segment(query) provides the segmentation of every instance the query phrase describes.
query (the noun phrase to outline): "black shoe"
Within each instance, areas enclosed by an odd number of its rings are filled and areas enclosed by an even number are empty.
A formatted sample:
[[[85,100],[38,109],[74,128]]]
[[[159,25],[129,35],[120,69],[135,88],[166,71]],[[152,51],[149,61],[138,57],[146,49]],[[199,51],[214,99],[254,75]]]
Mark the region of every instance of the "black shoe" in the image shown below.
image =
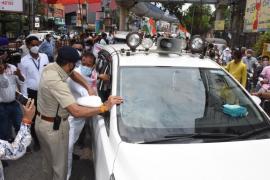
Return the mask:
[[[79,160],[80,158],[80,156],[73,153],[72,156],[73,160]]]
[[[2,161],[3,168],[8,167],[8,165],[7,161]]]

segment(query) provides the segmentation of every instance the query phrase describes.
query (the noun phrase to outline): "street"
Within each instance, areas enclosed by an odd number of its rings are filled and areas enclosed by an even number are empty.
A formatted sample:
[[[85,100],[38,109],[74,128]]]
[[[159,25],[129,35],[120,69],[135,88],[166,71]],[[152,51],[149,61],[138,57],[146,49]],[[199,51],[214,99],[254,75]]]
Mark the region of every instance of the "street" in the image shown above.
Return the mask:
[[[8,161],[9,165],[9,166],[4,169],[5,177],[6,180],[43,180],[42,175],[42,155],[41,150],[37,152],[27,153],[21,158],[15,161]],[[73,163],[73,167],[71,176],[70,180],[93,180],[94,178],[94,173],[91,152],[91,148],[90,150],[91,144],[90,137],[88,134],[85,139],[85,144],[86,142],[85,148],[81,149],[80,150],[79,146],[75,146],[75,150],[74,153],[80,155],[80,159],[78,160],[74,160]]]

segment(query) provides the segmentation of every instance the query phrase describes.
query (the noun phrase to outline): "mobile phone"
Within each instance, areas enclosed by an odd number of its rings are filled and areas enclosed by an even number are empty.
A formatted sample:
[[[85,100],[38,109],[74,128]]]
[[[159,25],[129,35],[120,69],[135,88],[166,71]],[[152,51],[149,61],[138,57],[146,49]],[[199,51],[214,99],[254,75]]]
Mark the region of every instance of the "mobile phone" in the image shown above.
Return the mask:
[[[59,117],[58,115],[54,118],[53,129],[54,130],[59,130],[60,125],[61,121],[61,117]]]
[[[24,96],[24,95],[17,91],[16,92],[16,100],[20,103],[25,106],[27,104],[28,100],[28,98]]]

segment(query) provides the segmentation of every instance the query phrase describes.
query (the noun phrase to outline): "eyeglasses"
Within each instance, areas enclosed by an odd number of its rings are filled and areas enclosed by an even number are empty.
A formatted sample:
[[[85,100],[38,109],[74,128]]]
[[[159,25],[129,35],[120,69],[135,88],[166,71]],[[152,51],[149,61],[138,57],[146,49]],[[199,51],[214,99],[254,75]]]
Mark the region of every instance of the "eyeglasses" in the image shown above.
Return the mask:
[[[75,48],[79,51],[82,52],[83,50],[84,49]]]

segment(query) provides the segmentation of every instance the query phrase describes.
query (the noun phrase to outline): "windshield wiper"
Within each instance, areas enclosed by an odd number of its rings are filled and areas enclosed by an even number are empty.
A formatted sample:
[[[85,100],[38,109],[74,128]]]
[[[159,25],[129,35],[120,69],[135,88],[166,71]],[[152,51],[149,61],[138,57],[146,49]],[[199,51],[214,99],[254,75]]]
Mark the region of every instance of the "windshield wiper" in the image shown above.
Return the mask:
[[[240,139],[245,139],[257,134],[261,133],[265,131],[269,131],[270,130],[270,126],[266,126],[266,127],[256,129],[249,131],[246,132],[239,135],[237,135],[234,137],[232,137],[221,139],[221,141],[230,141]],[[215,140],[208,140],[210,141],[206,141],[209,142],[215,142]]]
[[[193,133],[191,134],[170,134],[158,139],[151,140],[147,141],[140,142],[137,144],[152,144],[165,142],[177,140],[182,139],[184,140],[192,138],[200,139],[209,138],[213,139],[228,138],[238,137],[240,135],[235,134],[221,133]]]
[[[270,126],[265,126],[267,127],[260,128],[245,132],[245,133],[238,135],[238,137],[235,137],[241,139],[242,138],[246,138],[257,134],[261,133],[265,131],[269,131],[270,130]]]

